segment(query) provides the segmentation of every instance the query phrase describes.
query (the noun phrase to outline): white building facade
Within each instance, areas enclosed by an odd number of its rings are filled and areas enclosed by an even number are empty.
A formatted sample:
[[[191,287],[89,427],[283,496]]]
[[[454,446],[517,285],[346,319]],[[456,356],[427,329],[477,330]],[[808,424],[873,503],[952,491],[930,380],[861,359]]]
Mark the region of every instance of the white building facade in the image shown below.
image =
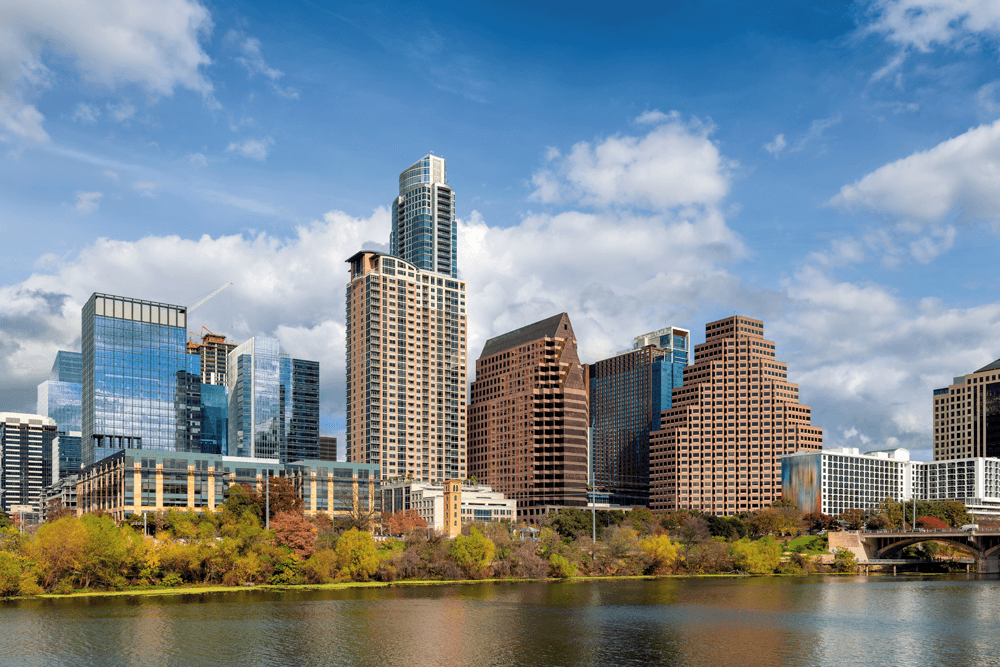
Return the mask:
[[[384,483],[382,487],[383,513],[404,512],[413,509],[423,519],[427,521],[428,527],[440,531],[445,530],[445,516],[448,497],[444,485],[421,482],[400,481]],[[502,493],[494,491],[490,486],[481,484],[462,484],[459,498],[461,524],[506,520],[516,521],[516,499],[506,499]]]
[[[794,502],[804,513],[819,512],[836,517],[848,509],[876,510],[887,497],[901,503],[912,499],[933,501],[954,500],[965,504],[971,513],[1000,515],[1000,459],[980,457],[927,462],[911,461],[908,450],[899,448],[860,453],[857,448],[839,448],[811,452],[803,451],[782,457],[782,477],[783,497]]]

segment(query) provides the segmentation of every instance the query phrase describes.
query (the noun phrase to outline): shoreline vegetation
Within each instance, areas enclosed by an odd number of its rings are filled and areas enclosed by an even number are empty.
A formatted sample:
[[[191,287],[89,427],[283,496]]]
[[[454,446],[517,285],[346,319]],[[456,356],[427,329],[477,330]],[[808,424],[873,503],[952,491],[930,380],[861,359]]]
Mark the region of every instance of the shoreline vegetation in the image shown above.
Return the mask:
[[[219,512],[170,511],[144,517],[133,515],[119,525],[108,515],[61,516],[21,534],[8,520],[0,528],[0,594],[1,598],[179,595],[242,591],[327,590],[361,587],[447,585],[490,582],[621,580],[663,577],[839,574],[859,571],[853,554],[845,548],[829,554],[825,532],[842,524],[824,515],[805,515],[784,501],[747,515],[721,517],[686,511],[657,515],[642,507],[625,512],[567,509],[548,515],[538,529],[501,522],[467,524],[452,540],[433,530],[413,511],[382,515],[356,510],[334,522],[325,516],[306,517],[293,487],[274,483],[268,504],[255,489],[231,486]],[[943,557],[939,569],[950,569],[948,548],[932,541],[912,547],[920,559]],[[920,507],[953,523],[968,521],[963,507]],[[897,516],[889,505],[886,512],[859,518],[867,525],[880,525]],[[597,542],[591,538],[596,523]],[[375,538],[371,532],[389,532]]]

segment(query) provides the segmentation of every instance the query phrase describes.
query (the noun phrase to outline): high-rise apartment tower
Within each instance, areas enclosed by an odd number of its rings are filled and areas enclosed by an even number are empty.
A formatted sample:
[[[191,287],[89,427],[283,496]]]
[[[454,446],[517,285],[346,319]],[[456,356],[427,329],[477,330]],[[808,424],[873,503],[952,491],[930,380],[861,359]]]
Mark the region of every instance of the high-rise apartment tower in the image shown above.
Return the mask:
[[[444,158],[427,155],[400,174],[398,195],[392,204],[392,226],[390,240],[390,253],[412,264],[419,269],[457,277],[457,229],[455,217],[455,194],[447,184],[447,170]]]
[[[584,506],[587,502],[587,439],[588,419],[587,368],[580,363],[575,336],[568,315],[563,313],[508,333],[489,339],[476,363],[476,379],[471,386],[469,407],[470,473],[517,503],[518,519],[534,522],[550,509],[563,506]]]
[[[215,334],[203,328],[202,339],[200,343],[192,341],[187,342],[187,352],[200,356],[201,372],[201,380],[203,384],[212,385],[227,386],[227,372],[228,354],[236,347],[235,343],[227,342],[226,336]]]
[[[630,506],[647,506],[649,502],[649,433],[659,428],[661,412],[672,407],[672,390],[683,385],[683,373],[689,358],[689,330],[669,327],[635,337],[633,349],[590,365],[589,371],[592,481],[597,491],[609,495],[612,503]]]
[[[346,292],[346,455],[349,462],[380,464],[382,478],[407,477],[437,483],[467,477],[466,448],[466,283],[378,252],[362,251],[349,258],[350,280]]]
[[[651,507],[655,512],[690,508],[717,515],[730,515],[767,506],[781,497],[781,456],[798,451],[822,449],[822,429],[811,425],[811,408],[798,402],[798,386],[787,381],[787,365],[776,359],[774,342],[765,339],[763,321],[737,316],[706,324],[706,342],[695,346],[694,364],[685,369],[683,387],[674,390],[672,408],[662,412],[660,430],[651,433]]]
[[[57,427],[53,419],[36,414],[0,413],[0,488],[2,492],[0,503],[4,511],[9,512],[12,506],[34,504],[44,487],[52,483],[55,477],[53,453]]]
[[[948,387],[934,390],[933,395],[934,434],[933,451],[934,460],[962,459],[972,457],[1000,457],[1000,358],[972,373],[954,378],[953,384]]]

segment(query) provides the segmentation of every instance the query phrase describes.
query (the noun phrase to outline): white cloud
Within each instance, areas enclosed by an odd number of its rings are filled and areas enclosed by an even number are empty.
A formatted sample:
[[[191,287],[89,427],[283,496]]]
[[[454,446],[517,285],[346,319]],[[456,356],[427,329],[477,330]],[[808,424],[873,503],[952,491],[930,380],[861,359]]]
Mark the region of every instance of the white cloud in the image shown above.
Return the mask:
[[[657,109],[653,110],[648,110],[639,115],[634,121],[638,124],[661,124],[668,121],[679,120],[679,112],[675,111],[671,111],[669,115]]]
[[[105,176],[113,180],[118,180],[119,176],[120,175],[116,172],[111,170],[106,170],[102,172]]]
[[[838,113],[830,117],[812,120],[808,131],[798,138],[793,144],[789,145],[784,134],[777,134],[773,141],[763,146],[766,150],[777,158],[784,153],[794,153],[802,151],[808,145],[824,138],[824,131],[842,122],[842,115]]]
[[[204,154],[200,153],[192,153],[187,156],[187,160],[190,165],[195,168],[203,168],[208,166],[208,158]]]
[[[96,107],[79,102],[71,118],[75,122],[83,124],[94,124],[101,114],[100,109]]]
[[[118,122],[123,122],[132,118],[136,111],[135,106],[124,100],[123,102],[115,104],[108,104],[107,109],[111,117]]]
[[[777,134],[772,141],[764,145],[765,150],[766,150],[777,158],[780,153],[786,148],[787,144],[784,134]]]
[[[829,204],[849,210],[863,209],[895,216],[915,230],[939,223],[954,213],[965,221],[987,221],[1000,230],[1000,209],[996,193],[1000,190],[1000,120],[991,124],[974,128],[959,136],[945,141],[932,148],[880,167],[852,184],[843,186],[838,194],[830,200]]]
[[[241,143],[234,142],[230,143],[226,150],[228,152],[235,152],[244,157],[262,162],[266,160],[271,145],[275,142],[270,136],[262,139],[247,139]]]
[[[552,167],[536,173],[532,179],[536,189],[531,196],[533,200],[549,203],[574,199],[588,205],[603,207],[630,207],[659,210],[695,205],[714,206],[721,202],[729,190],[730,175],[735,163],[725,159],[709,137],[713,127],[696,119],[685,124],[677,113],[665,114],[657,112],[657,126],[641,137],[617,135],[594,142],[578,142],[563,159],[552,158]],[[644,121],[651,122],[653,114],[647,111]]]
[[[139,85],[153,95],[169,95],[178,87],[185,87],[211,99],[212,86],[202,71],[211,62],[199,43],[212,29],[210,14],[197,0],[5,0],[0,6],[0,126],[17,136],[39,142],[49,139],[42,126],[44,118],[31,101],[38,92],[52,86],[53,75],[44,62],[54,55],[69,64],[85,81],[109,89],[128,84]]]
[[[1000,103],[997,102],[996,97],[997,90],[1000,85],[1000,81],[994,81],[982,86],[977,92],[975,97],[978,104],[986,113],[996,115],[1000,110]]]
[[[147,181],[138,181],[133,183],[132,188],[145,197],[154,197],[157,191],[162,186],[159,183]]]
[[[98,208],[100,199],[104,196],[102,192],[93,192],[77,191],[75,194],[76,200],[75,207],[76,211],[85,214],[93,212]]]
[[[958,47],[965,46],[971,38],[979,36],[995,36],[1000,33],[1000,4],[994,0],[877,0],[869,5],[869,14],[873,16],[873,21],[866,29],[871,32],[883,33],[887,40],[903,48],[912,48],[925,52],[932,50],[933,46]]]
[[[270,80],[273,91],[280,96],[290,99],[299,99],[299,91],[291,87],[282,87],[276,81],[285,75],[283,71],[268,66],[264,59],[260,41],[241,32],[230,30],[225,37],[225,42],[232,48],[236,49],[239,55],[234,59],[246,69],[250,77],[260,74]]]

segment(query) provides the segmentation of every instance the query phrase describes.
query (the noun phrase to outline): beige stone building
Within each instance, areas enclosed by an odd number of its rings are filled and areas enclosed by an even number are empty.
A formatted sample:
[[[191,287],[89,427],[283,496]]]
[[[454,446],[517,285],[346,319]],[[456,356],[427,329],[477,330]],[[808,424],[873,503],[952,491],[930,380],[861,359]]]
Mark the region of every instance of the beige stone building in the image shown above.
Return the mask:
[[[349,462],[378,464],[382,478],[403,477],[436,483],[467,477],[466,446],[466,283],[442,274],[421,270],[409,262],[374,251],[362,251],[349,258],[350,280],[346,293],[346,398],[347,404],[346,451]]]
[[[774,341],[765,339],[763,321],[735,315],[706,325],[706,343],[695,346],[694,363],[685,369],[683,387],[673,390],[673,408],[662,412],[660,430],[652,432],[650,450],[651,510],[666,511],[689,508],[717,515],[730,515],[767,506],[782,497],[781,457],[797,451],[822,449],[822,429],[811,425],[811,407],[799,403],[798,385],[789,382],[787,365],[776,358]]]
[[[133,514],[152,513],[172,510],[201,512],[219,509],[224,502],[225,489],[234,484],[249,484],[264,492],[266,477],[282,476],[291,480],[303,501],[305,515],[325,514],[330,517],[345,516],[355,511],[378,513],[381,501],[380,483],[375,466],[323,461],[300,461],[284,464],[274,460],[174,452],[131,450],[119,452],[85,468],[78,477],[76,495],[78,515],[91,512],[104,511],[120,521]]]
[[[933,419],[934,431],[933,454],[934,460],[948,460],[975,457],[1000,457],[1000,359],[969,374],[955,378],[950,387],[933,390]]]
[[[476,364],[476,378],[471,387],[469,410],[470,446],[470,474],[517,502],[518,519],[533,521],[554,507],[583,506],[587,503],[587,459],[588,399],[586,367],[580,363],[576,338],[567,313],[555,316],[488,340]]]

